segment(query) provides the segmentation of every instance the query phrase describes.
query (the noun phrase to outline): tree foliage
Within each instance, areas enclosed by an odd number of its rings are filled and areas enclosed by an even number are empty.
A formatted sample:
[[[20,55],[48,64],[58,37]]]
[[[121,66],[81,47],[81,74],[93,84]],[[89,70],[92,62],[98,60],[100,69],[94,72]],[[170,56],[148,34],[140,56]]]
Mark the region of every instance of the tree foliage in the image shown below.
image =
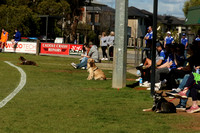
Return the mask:
[[[200,0],[189,0],[184,3],[183,11],[185,16],[186,16],[190,7],[199,6],[200,6]]]
[[[189,0],[185,2],[184,5],[183,11],[185,16],[187,16],[189,8],[197,6],[200,6],[200,0]],[[200,30],[200,26],[191,26],[192,31],[195,33],[196,33]]]
[[[40,34],[40,20],[39,15],[44,15],[61,16],[61,17],[65,16],[71,12],[69,3],[65,0],[0,0],[0,16],[1,20],[0,23],[0,28],[4,27],[8,31],[10,36],[8,37],[12,38],[12,34],[14,33],[14,29],[17,28],[19,29],[23,36],[39,36]]]

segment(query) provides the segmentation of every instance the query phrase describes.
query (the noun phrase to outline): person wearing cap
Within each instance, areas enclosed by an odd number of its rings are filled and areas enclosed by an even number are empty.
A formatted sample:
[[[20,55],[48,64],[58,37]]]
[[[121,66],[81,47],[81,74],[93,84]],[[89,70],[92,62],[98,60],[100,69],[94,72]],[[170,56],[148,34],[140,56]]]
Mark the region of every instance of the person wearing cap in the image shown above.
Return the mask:
[[[167,35],[164,40],[164,47],[165,49],[166,45],[174,43],[174,39],[171,35],[171,32],[169,31],[168,30]]]
[[[150,68],[152,64],[152,63],[151,59],[147,58],[146,58],[143,65],[141,65],[135,68],[138,70],[140,70],[142,75],[141,76],[143,80],[144,81],[146,81],[141,85],[144,87],[149,87],[150,83],[149,84],[150,80]],[[159,66],[166,62],[165,59],[166,61],[166,53],[162,48],[162,44],[159,42],[157,42],[156,45],[156,66]]]
[[[151,48],[152,44],[153,34],[152,27],[150,26],[147,28],[148,32],[145,36],[144,38],[146,46],[146,48]],[[146,51],[146,55],[149,59],[150,57],[150,52],[148,51]]]
[[[188,39],[186,38],[186,34],[184,32],[182,35],[181,41],[181,45],[182,43],[185,47],[185,51],[184,54],[186,58],[187,56],[187,51],[188,43]]]
[[[184,32],[182,35],[181,42],[185,47],[185,49],[187,49],[188,43],[188,39],[186,38],[186,34]]]

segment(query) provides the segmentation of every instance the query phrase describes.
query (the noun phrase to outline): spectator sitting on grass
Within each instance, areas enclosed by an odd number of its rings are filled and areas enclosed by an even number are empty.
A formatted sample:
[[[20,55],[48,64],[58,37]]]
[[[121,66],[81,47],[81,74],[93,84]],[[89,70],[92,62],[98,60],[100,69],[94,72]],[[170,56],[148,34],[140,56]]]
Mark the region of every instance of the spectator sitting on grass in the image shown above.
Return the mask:
[[[87,57],[90,50],[90,48],[88,44],[86,42],[83,46],[83,54],[81,54],[82,59],[81,57],[80,60],[80,62],[83,62],[86,57],[87,59],[86,55]]]
[[[99,62],[99,58],[97,46],[95,44],[94,46],[92,42],[89,42],[89,47],[91,48],[87,56],[84,57],[87,57],[83,60],[85,61],[83,61],[79,64],[75,64],[73,61],[71,64],[75,69],[81,69],[79,68],[86,69],[87,67],[87,62],[88,58],[91,58],[95,60],[95,62]]]

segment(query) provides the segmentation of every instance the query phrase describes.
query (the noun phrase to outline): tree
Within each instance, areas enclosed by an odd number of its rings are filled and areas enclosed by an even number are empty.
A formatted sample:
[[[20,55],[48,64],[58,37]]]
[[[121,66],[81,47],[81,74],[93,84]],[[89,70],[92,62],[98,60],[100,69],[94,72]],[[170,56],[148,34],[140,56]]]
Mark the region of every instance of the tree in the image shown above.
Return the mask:
[[[200,6],[200,0],[189,0],[184,3],[183,11],[185,16],[187,16],[189,8],[197,6]],[[200,26],[191,26],[192,31],[196,33],[200,30]]]
[[[17,28],[21,31],[24,36],[27,36],[31,34],[36,35],[38,34],[38,29],[39,29],[38,25],[39,19],[37,16],[37,14],[33,13],[31,9],[26,6],[17,6],[19,7],[5,5],[1,5],[0,8],[0,17],[1,19],[0,24],[1,28],[4,27],[9,33],[9,38],[12,38],[12,36],[14,32],[15,28]]]
[[[66,1],[62,0],[60,2],[56,2],[56,0],[45,0],[41,2],[40,2],[37,7],[37,13],[41,15],[45,15],[58,16],[63,16],[65,14],[70,12],[70,6]]]
[[[70,42],[74,42],[74,41],[76,38],[76,30],[78,25],[79,19],[80,16],[82,12],[81,8],[84,6],[85,6],[86,2],[86,0],[67,0],[67,1],[70,5],[71,11],[70,15],[69,13],[66,19],[71,23],[69,25],[70,29],[70,34],[68,31],[65,31],[65,36],[69,36],[67,34],[69,33],[70,35]],[[90,4],[92,0],[89,0],[89,2]]]
[[[200,0],[188,0],[190,1],[186,1],[184,4],[183,11],[185,16],[187,16],[188,11],[190,7],[199,6],[200,6]]]

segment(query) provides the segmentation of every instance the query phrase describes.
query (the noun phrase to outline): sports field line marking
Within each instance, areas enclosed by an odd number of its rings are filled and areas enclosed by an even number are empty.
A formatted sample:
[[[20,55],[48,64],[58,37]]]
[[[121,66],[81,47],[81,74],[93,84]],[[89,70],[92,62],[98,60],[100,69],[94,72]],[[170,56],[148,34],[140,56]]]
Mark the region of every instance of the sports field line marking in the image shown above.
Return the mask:
[[[1,108],[7,104],[21,89],[25,86],[26,82],[26,73],[22,70],[24,69],[22,69],[19,67],[18,67],[7,61],[3,61],[6,63],[15,68],[20,72],[21,76],[20,82],[18,86],[16,87],[18,88],[14,88],[16,89],[5,98],[0,102],[0,108]]]

